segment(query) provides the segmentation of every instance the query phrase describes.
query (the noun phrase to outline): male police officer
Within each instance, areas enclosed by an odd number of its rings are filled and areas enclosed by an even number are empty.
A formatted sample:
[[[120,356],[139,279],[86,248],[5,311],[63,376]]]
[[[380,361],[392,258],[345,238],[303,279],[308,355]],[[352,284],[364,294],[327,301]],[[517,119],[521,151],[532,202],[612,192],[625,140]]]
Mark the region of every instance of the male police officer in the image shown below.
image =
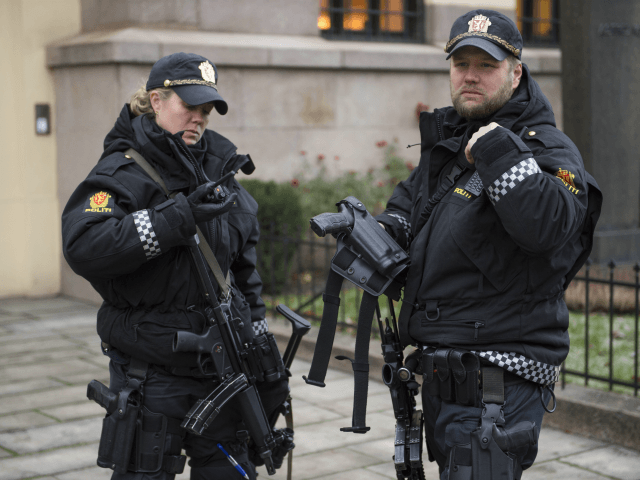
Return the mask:
[[[450,81],[453,106],[420,115],[421,161],[408,179],[398,185],[378,221],[410,252],[411,262],[399,322],[403,342],[421,346],[424,353],[423,403],[429,460],[438,462],[442,479],[469,480],[514,480],[536,460],[538,431],[560,367],[569,350],[568,311],[562,296],[569,282],[588,257],[602,199],[596,183],[586,171],[576,146],[556,127],[551,106],[521,60],[522,38],[511,19],[492,10],[474,10],[455,20],[445,50],[450,59]],[[468,389],[480,384],[477,396],[469,400]],[[481,374],[474,365],[479,360]]]

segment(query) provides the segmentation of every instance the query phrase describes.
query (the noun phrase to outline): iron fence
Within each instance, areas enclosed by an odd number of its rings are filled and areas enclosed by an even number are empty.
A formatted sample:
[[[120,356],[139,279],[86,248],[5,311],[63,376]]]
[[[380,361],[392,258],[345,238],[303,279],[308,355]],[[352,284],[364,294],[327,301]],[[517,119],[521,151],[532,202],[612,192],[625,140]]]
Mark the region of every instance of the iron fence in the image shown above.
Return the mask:
[[[640,388],[639,368],[640,263],[624,268],[626,278],[616,278],[616,274],[623,270],[613,261],[606,265],[592,265],[590,259],[569,286],[566,297],[571,313],[572,330],[571,335],[572,350],[568,361],[561,368],[561,385],[563,389],[567,381],[579,382],[592,387],[594,381],[604,383],[597,385],[613,390],[615,386],[625,388],[636,397]],[[318,238],[309,229],[284,227],[279,229],[272,225],[262,229],[261,241],[258,246],[258,270],[264,282],[263,297],[272,316],[276,316],[275,306],[279,303],[284,303],[301,315],[311,320],[320,320],[322,313],[322,295],[331,260],[335,252],[336,244],[332,237]],[[358,312],[363,292],[348,282],[344,282],[341,293],[341,307],[338,327],[344,329],[356,328],[355,314],[352,318],[346,313],[348,304],[353,312]],[[633,374],[624,378],[625,373],[616,373],[616,363],[625,365]],[[607,345],[606,351],[592,348],[596,338]],[[622,319],[626,334],[616,330],[614,323]],[[604,366],[606,373],[602,373],[602,358],[608,359]],[[620,343],[624,336],[624,346]]]

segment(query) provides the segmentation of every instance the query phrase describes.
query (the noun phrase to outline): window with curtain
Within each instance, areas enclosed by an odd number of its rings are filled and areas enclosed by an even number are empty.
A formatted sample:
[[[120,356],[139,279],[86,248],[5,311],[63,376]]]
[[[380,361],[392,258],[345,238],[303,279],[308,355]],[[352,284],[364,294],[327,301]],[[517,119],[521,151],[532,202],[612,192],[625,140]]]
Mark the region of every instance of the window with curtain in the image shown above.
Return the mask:
[[[423,42],[423,0],[320,0],[320,8],[318,20],[318,27],[325,38],[349,40],[413,42]]]
[[[559,0],[517,0],[517,25],[522,35],[525,46],[540,47],[555,47],[559,46]]]

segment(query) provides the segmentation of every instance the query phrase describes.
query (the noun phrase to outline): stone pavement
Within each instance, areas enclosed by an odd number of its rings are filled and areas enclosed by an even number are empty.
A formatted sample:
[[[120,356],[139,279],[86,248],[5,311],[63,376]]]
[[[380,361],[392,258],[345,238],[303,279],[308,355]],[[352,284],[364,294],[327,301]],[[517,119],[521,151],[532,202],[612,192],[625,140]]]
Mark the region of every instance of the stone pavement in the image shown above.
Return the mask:
[[[95,326],[96,306],[62,297],[44,299],[0,299],[0,480],[34,479],[53,480],[109,479],[112,472],[95,466],[103,409],[86,399],[86,384],[93,378],[108,384],[107,360],[100,354]],[[329,371],[324,389],[307,386],[300,377],[309,370],[309,362],[296,360],[292,368],[292,386],[296,427],[293,479],[356,480],[396,479],[391,458],[393,446],[394,421],[387,387],[375,381],[371,381],[367,423],[372,429],[365,436],[340,432],[339,427],[350,426],[353,388],[351,376],[338,370]],[[525,480],[569,480],[640,479],[640,452],[547,428],[542,433],[537,464],[522,475]],[[437,479],[437,468],[426,462],[427,479]],[[270,479],[278,480],[287,478],[283,469]],[[188,470],[177,478],[188,478]],[[262,469],[260,478],[268,477]]]

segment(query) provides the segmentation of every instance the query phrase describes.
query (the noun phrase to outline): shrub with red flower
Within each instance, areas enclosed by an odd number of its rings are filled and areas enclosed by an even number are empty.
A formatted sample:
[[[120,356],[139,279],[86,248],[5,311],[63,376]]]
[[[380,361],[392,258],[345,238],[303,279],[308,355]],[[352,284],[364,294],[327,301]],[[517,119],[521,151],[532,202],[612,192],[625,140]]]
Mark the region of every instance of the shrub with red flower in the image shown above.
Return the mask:
[[[380,187],[384,187],[385,183],[382,181],[378,181],[377,186]]]
[[[379,148],[383,148],[388,145],[388,142],[384,140],[376,142],[376,146]]]
[[[300,184],[298,179],[296,178],[295,178],[290,181],[292,187],[297,188],[299,185]]]
[[[408,161],[405,164],[405,165],[409,171],[413,171],[415,168],[415,167],[412,162]]]

